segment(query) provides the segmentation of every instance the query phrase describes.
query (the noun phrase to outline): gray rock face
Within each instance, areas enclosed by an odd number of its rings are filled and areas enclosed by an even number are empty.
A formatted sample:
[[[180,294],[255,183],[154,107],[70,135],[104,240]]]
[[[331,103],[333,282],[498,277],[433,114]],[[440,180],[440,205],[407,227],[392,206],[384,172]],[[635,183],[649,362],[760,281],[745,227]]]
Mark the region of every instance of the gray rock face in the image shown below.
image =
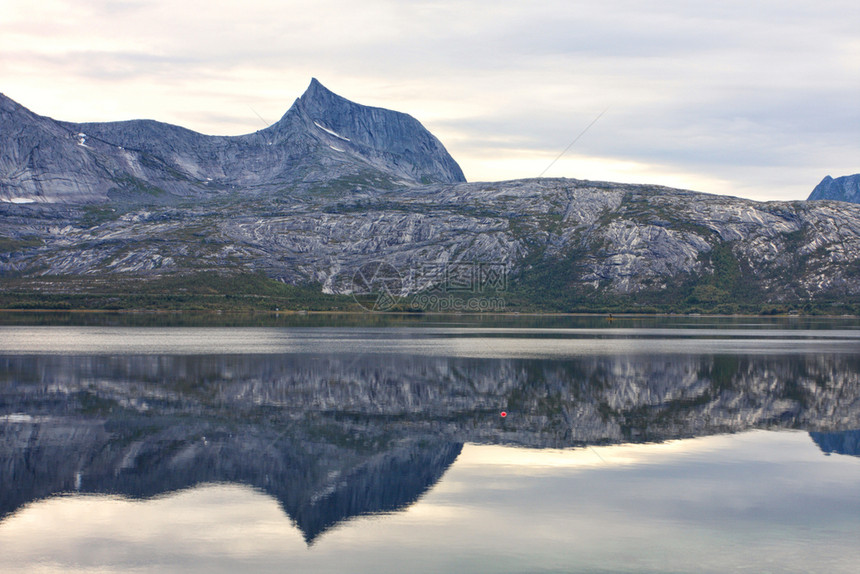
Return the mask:
[[[413,118],[401,113],[358,105],[330,92],[314,79],[305,93],[276,124],[252,134],[233,137],[203,135],[186,129],[150,120],[79,124],[56,121],[33,113],[0,94],[0,200],[7,201],[79,204],[122,200],[168,203],[183,197],[205,197],[235,190],[248,194],[263,191],[274,193],[284,189],[307,191],[319,185],[339,181],[345,186],[367,184],[378,186],[413,185],[417,183],[465,181],[461,170],[439,141]]]
[[[856,203],[860,203],[860,174],[839,177],[835,179],[828,175],[817,185],[807,200],[832,200]]]
[[[36,115],[11,100],[0,94],[0,201],[51,202],[73,199],[81,203],[97,201],[106,198],[107,188],[105,184],[108,173],[119,168],[119,154],[110,153],[105,157],[106,146],[101,142],[86,142],[85,138],[77,138],[77,131],[66,128],[51,119]]]
[[[295,113],[311,121],[315,128],[336,139],[329,138],[330,147],[343,149],[345,153],[359,154],[364,160],[382,170],[389,170],[408,180],[426,182],[464,182],[465,178],[460,168],[438,140],[416,120],[408,115],[383,109],[363,106],[349,101],[335,94],[313,79],[307,91],[296,103]]]
[[[422,269],[459,264],[496,264],[504,266],[512,283],[528,281],[552,295],[568,293],[606,293],[624,297],[651,292],[664,297],[685,282],[696,281],[710,286],[698,296],[744,299],[746,290],[767,301],[795,301],[823,297],[850,300],[860,295],[860,205],[823,202],[760,202],[656,187],[582,181],[542,179],[494,183],[469,183],[402,187],[390,190],[359,190],[262,198],[250,203],[241,194],[198,205],[84,208],[0,203],[0,212],[7,251],[0,254],[0,272],[7,276],[77,275],[87,278],[86,289],[97,289],[97,279],[135,277],[142,279],[210,270],[222,272],[260,272],[289,283],[317,282],[328,292],[349,292],[351,277],[364,264],[384,259],[404,277],[402,296],[426,289],[433,281],[421,277]]]

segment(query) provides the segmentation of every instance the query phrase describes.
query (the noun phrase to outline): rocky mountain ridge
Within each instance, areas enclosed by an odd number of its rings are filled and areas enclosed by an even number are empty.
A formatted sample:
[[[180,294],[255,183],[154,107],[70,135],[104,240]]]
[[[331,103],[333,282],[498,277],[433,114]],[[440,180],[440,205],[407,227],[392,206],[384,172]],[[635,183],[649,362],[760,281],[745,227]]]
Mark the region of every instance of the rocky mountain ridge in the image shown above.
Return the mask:
[[[489,295],[478,276],[460,278],[458,293],[450,292],[452,269],[477,274],[492,268],[498,278],[490,295],[535,308],[561,311],[649,307],[755,312],[767,305],[851,311],[860,304],[860,206],[833,201],[761,202],[656,186],[546,178],[466,184],[459,168],[436,139],[408,115],[358,105],[337,96],[315,81],[278,123],[255,134],[235,137],[204,136],[173,126],[146,121],[99,124],[69,124],[34,115],[9,100],[0,100],[5,144],[0,151],[0,277],[10,296],[0,304],[10,306],[51,306],[61,294],[97,294],[105,304],[89,299],[81,305],[135,305],[111,294],[170,278],[193,278],[204,272],[230,278],[258,274],[289,284],[306,285],[327,294],[354,294],[356,273],[381,262],[398,277],[388,297],[410,306],[418,294],[435,292],[473,302]],[[419,305],[418,310],[445,310]],[[285,306],[273,300],[268,308]]]
[[[237,189],[248,195],[257,192],[277,193],[285,187],[310,188],[319,183],[342,179],[381,186],[464,181],[463,173],[438,140],[409,115],[360,105],[335,95],[315,79],[278,122],[258,132],[241,136],[207,136],[187,129],[150,120],[138,120],[102,123],[70,123],[39,116],[0,94],[0,201],[78,204],[127,201],[169,204],[180,198],[204,198]]]

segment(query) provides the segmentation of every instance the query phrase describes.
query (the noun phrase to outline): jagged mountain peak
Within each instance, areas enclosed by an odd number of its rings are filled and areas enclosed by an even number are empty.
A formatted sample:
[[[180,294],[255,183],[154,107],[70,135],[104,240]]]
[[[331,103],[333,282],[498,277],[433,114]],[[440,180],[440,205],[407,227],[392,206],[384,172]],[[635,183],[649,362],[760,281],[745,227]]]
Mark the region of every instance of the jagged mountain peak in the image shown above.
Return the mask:
[[[378,167],[386,166],[405,179],[421,182],[440,182],[447,183],[466,182],[463,172],[438,139],[429,132],[418,120],[407,114],[386,109],[358,104],[331,91],[314,77],[304,94],[298,99],[291,110],[303,115],[316,130],[334,138],[333,142],[338,150],[350,148],[371,164]]]
[[[308,87],[300,98],[305,100],[320,98],[336,97],[346,101],[345,99],[337,95],[322,84],[317,78],[313,77]]]
[[[296,100],[307,109],[312,110],[328,107],[353,107],[359,109],[380,109],[356,103],[334,92],[321,83],[317,78],[313,77],[303,94]],[[395,112],[391,110],[385,110],[393,114],[406,115],[399,112]]]
[[[834,178],[829,175],[825,176],[819,184],[815,187],[808,200],[831,200],[844,201],[854,203],[860,203],[860,174],[844,176]]]

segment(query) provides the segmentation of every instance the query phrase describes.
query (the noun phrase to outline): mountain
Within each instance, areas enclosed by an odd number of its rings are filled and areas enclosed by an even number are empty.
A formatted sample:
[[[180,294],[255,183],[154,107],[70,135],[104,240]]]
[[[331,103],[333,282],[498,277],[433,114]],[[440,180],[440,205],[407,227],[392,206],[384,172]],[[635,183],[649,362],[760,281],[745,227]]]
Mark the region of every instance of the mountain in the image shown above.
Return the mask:
[[[365,297],[363,307],[432,311],[477,310],[777,312],[791,310],[860,313],[860,205],[828,202],[761,202],[656,186],[546,178],[469,184],[439,141],[408,115],[348,102],[314,81],[279,122],[254,134],[234,137],[207,136],[153,121],[71,124],[36,115],[7,99],[2,100],[0,171],[0,307],[273,309],[278,308],[359,309],[350,294]]]
[[[0,94],[0,200],[77,204],[124,200],[170,203],[177,198],[212,196],[239,188],[245,194],[261,191],[275,194],[287,187],[307,190],[322,184],[341,181],[346,185],[386,186],[436,182],[465,182],[462,171],[437,139],[410,115],[359,105],[335,95],[314,79],[306,91],[277,123],[253,134],[233,137],[203,135],[180,127],[149,120],[100,123],[74,123],[57,121],[37,115]]]
[[[839,177],[835,179],[828,175],[817,185],[807,200],[834,200],[855,203],[860,203],[860,174]]]

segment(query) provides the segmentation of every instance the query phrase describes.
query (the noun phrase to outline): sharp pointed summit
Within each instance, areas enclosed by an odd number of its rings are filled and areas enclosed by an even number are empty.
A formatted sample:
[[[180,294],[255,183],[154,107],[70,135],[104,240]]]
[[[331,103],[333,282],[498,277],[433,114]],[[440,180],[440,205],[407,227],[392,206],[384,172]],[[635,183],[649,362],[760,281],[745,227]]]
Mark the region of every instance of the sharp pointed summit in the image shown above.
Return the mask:
[[[321,83],[317,78],[313,77],[308,87],[302,96],[302,99],[313,99],[319,97],[325,97],[332,96],[339,97]]]
[[[337,95],[314,78],[296,105],[318,130],[334,138],[335,147],[342,149],[341,143],[348,143],[350,148],[360,153],[364,159],[376,167],[392,169],[397,175],[407,179],[426,183],[433,182],[457,183],[466,181],[463,172],[444,147],[422,124],[410,115],[381,108],[361,105]]]

